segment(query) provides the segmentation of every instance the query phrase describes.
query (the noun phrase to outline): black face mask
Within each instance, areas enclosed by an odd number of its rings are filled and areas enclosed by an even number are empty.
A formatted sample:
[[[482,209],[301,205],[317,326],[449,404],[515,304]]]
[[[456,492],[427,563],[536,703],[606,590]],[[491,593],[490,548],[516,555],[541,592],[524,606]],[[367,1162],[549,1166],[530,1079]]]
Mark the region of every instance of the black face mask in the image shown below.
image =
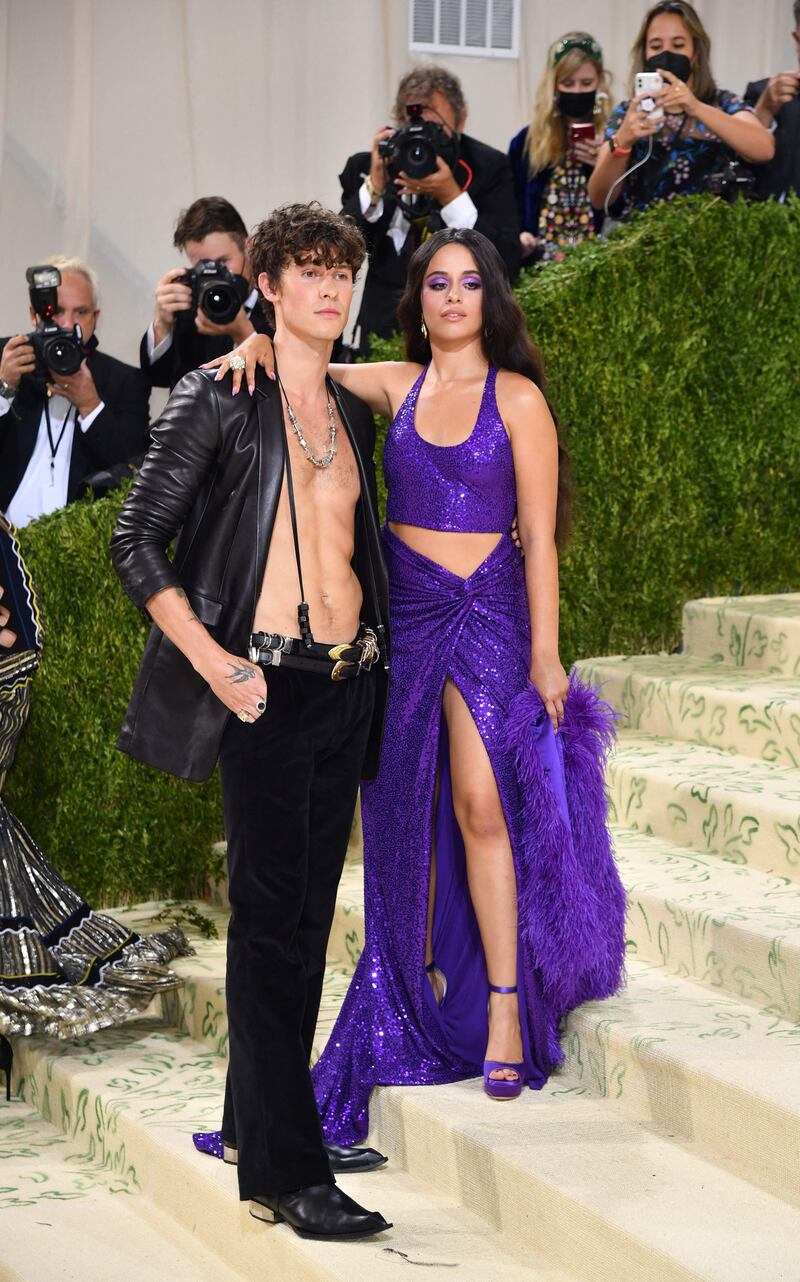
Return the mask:
[[[688,82],[692,72],[692,64],[690,58],[683,54],[677,53],[670,50],[666,50],[650,57],[646,60],[645,69],[652,72],[665,71],[674,75],[684,83]]]
[[[596,100],[596,91],[576,92],[568,92],[563,90],[558,92],[558,106],[561,113],[567,117],[578,119],[588,116],[593,112]]]

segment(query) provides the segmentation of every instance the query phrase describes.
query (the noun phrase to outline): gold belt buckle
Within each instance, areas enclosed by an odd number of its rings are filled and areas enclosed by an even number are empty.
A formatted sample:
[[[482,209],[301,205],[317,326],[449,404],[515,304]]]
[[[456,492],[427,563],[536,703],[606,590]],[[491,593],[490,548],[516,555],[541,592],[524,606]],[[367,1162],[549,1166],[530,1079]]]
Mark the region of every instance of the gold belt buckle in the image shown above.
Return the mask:
[[[344,679],[344,670],[354,665],[351,661],[339,660],[334,666],[331,673],[331,681],[340,681]],[[335,647],[335,649],[346,648],[350,647]]]

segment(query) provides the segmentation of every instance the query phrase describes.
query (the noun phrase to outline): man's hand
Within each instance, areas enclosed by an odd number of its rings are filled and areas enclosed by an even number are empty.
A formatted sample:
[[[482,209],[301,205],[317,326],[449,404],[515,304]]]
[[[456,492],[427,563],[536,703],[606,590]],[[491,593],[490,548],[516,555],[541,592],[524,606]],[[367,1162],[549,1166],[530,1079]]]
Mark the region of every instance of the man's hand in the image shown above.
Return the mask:
[[[242,306],[233,321],[225,325],[219,325],[211,321],[202,310],[198,309],[195,321],[195,327],[199,333],[210,336],[230,336],[236,344],[242,343],[255,332],[254,327]]]
[[[0,377],[14,389],[18,388],[21,378],[26,374],[33,373],[36,362],[34,350],[26,335],[17,335],[10,338],[4,347],[0,361]]]
[[[382,194],[387,184],[386,164],[378,149],[380,142],[393,136],[396,131],[392,127],[386,126],[380,129],[374,137],[371,152],[370,179],[375,191]]]
[[[191,306],[192,292],[190,286],[178,282],[185,273],[186,268],[175,268],[166,273],[159,281],[155,291],[154,335],[156,347],[171,332],[177,313],[188,310]]]
[[[55,375],[50,371],[53,381],[48,385],[52,394],[64,396],[75,406],[81,418],[85,418],[101,404],[101,398],[98,393],[86,360],[84,360],[79,370],[71,376]]]
[[[0,605],[0,648],[9,648],[13,645],[17,638],[16,634],[6,626],[10,617],[10,613],[8,609]],[[5,589],[0,585],[0,598],[2,598]]]
[[[414,180],[402,171],[395,183],[402,194],[425,195],[432,196],[440,206],[447,205],[461,194],[461,190],[447,162],[440,155],[437,159],[437,172],[424,178]]]
[[[212,658],[196,669],[207,682],[213,692],[228,709],[237,715],[241,712],[245,712],[252,723],[262,716],[267,698],[267,689],[263,669],[247,660],[219,648]]]
[[[800,84],[800,73],[791,71],[778,73],[770,78],[756,106],[756,112],[762,124],[771,125],[774,118],[785,104],[797,95]]]
[[[528,258],[536,249],[538,242],[536,236],[530,232],[525,230],[520,232],[520,241],[522,256],[523,259]]]

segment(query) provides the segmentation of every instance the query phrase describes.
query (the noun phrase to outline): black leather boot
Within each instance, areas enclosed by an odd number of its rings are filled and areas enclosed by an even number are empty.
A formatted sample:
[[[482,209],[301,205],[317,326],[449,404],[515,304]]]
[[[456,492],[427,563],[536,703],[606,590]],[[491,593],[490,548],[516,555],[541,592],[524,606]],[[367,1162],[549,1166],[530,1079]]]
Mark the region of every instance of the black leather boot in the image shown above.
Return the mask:
[[[287,1193],[267,1195],[252,1199],[250,1203],[250,1214],[255,1218],[274,1223],[286,1222],[300,1237],[318,1239],[346,1239],[378,1234],[393,1227],[379,1212],[367,1211],[335,1185],[318,1184]]]
[[[0,1035],[0,1072],[5,1072],[6,1082],[6,1099],[10,1102],[11,1094],[11,1080],[13,1057],[13,1049],[11,1044],[4,1036]]]

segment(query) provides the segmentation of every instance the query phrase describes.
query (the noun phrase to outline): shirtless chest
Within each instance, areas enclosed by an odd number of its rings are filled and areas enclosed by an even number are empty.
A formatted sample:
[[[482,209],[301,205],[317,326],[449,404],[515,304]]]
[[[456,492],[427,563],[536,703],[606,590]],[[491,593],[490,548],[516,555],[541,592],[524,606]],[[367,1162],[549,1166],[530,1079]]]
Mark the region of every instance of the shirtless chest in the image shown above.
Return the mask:
[[[337,421],[335,456],[328,467],[315,466],[287,422],[286,435],[293,486],[303,584],[314,639],[337,642],[351,640],[359,627],[362,589],[351,565],[355,544],[355,512],[360,496],[360,479],[353,450],[341,423]],[[298,636],[297,608],[302,598],[292,527],[287,478],[284,474],[264,575],[253,624],[254,629]],[[317,459],[325,457],[330,437],[324,432],[303,432],[308,446]]]

